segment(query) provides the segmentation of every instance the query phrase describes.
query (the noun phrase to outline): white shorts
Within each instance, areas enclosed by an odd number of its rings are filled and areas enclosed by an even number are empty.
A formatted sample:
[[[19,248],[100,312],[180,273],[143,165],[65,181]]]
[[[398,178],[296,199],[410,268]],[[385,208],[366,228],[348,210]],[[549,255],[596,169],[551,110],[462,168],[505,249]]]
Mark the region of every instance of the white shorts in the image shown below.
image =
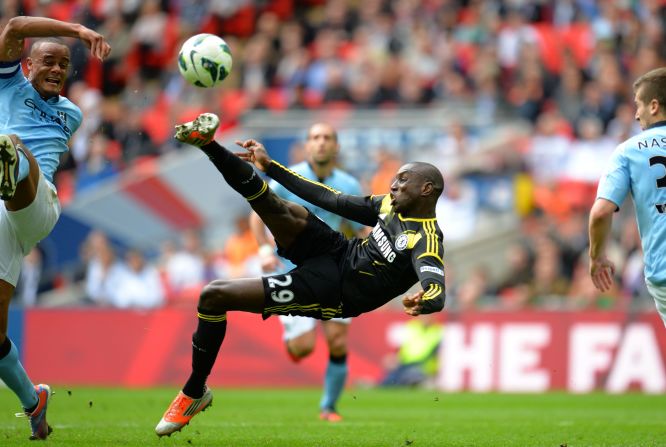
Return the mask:
[[[35,200],[27,207],[17,211],[7,211],[3,201],[0,205],[0,278],[16,287],[23,258],[36,244],[50,233],[55,225],[60,215],[61,209],[56,189],[40,172]]]
[[[286,315],[279,315],[279,319],[283,326],[283,340],[287,341],[295,338],[314,329],[318,320],[310,317]],[[351,323],[352,318],[333,318],[327,321],[335,322],[347,325]]]
[[[649,292],[655,300],[656,307],[666,327],[666,286],[657,286],[646,280],[646,285]]]

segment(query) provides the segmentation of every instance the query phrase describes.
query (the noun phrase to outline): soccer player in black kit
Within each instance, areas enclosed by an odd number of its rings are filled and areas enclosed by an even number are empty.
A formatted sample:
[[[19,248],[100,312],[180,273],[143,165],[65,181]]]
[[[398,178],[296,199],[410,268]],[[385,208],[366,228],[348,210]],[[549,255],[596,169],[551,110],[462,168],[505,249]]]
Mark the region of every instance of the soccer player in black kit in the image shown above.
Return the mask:
[[[435,207],[444,185],[441,173],[431,164],[418,162],[406,164],[399,169],[387,195],[361,197],[345,195],[327,186],[301,177],[271,159],[262,144],[252,139],[237,143],[246,151],[236,155],[212,140],[220,121],[216,115],[206,113],[191,122],[177,126],[176,139],[200,148],[222,174],[228,184],[245,198],[273,234],[280,254],[298,266],[288,273],[249,279],[215,280],[203,288],[198,303],[198,326],[192,338],[193,354],[191,375],[154,430],[158,436],[170,435],[186,426],[193,417],[212,403],[212,392],[206,384],[226,332],[228,311],[242,311],[262,314],[264,318],[281,314],[303,315],[325,320],[336,317],[352,317],[377,309],[419,281],[423,289],[402,299],[405,312],[411,316],[442,311],[445,295],[442,234],[435,216]],[[302,206],[278,198],[252,167],[250,163],[307,201],[343,217],[373,227],[371,234],[364,239],[347,240]]]

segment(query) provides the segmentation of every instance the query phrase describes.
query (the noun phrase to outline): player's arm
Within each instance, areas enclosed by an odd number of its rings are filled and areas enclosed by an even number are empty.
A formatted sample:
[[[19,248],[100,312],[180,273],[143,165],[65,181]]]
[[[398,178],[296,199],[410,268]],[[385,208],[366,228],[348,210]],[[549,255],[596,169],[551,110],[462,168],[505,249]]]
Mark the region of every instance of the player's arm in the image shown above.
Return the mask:
[[[343,194],[328,186],[305,178],[292,171],[271,159],[262,144],[252,139],[236,143],[245,148],[248,152],[236,154],[241,158],[252,163],[287,189],[309,203],[348,219],[367,225],[372,226],[376,224],[380,206],[383,196],[369,196],[363,197]]]
[[[588,227],[590,244],[589,251],[590,260],[589,273],[596,288],[604,293],[612,287],[615,268],[614,264],[606,258],[605,247],[610,235],[614,211],[618,210],[630,190],[630,175],[628,167],[628,161],[624,155],[625,145],[621,144],[616,149],[610,159],[605,173],[598,185],[597,198],[590,211]]]
[[[589,235],[590,245],[589,249],[590,263],[590,274],[593,282],[596,288],[603,292],[608,290],[612,287],[615,268],[614,264],[607,259],[605,253],[606,244],[610,235],[613,217],[613,215],[617,208],[615,203],[606,199],[598,198],[593,205],[589,217]]]
[[[446,293],[443,259],[443,246],[439,237],[435,232],[427,233],[425,238],[418,242],[412,251],[412,261],[421,286],[422,290],[411,295],[403,297],[403,305],[407,314],[414,316],[432,313],[441,311],[444,307]]]
[[[111,47],[100,34],[80,24],[70,23],[42,17],[19,16],[10,19],[0,34],[0,62],[7,62],[19,60],[22,54],[25,38],[54,37],[70,37],[77,38],[84,42],[91,51],[92,55],[100,60],[105,58],[110,53]]]
[[[278,269],[281,263],[275,251],[275,246],[274,241],[260,217],[256,213],[252,212],[250,215],[249,222],[250,229],[259,246],[259,256],[263,272],[272,272]]]

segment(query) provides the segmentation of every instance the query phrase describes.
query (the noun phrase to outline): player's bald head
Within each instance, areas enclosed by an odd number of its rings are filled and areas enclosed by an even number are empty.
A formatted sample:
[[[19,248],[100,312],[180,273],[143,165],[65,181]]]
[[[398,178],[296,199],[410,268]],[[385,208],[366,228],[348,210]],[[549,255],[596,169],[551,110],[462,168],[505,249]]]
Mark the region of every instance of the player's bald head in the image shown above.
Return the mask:
[[[59,45],[65,47],[69,50],[69,48],[64,40],[58,37],[45,37],[43,38],[39,38],[33,41],[30,47],[30,51],[29,53],[30,57],[34,57],[36,55],[41,53],[47,45]]]
[[[413,162],[409,168],[423,178],[424,182],[428,182],[432,184],[433,188],[434,197],[438,198],[441,194],[444,188],[444,180],[440,171],[432,164],[424,162]]]

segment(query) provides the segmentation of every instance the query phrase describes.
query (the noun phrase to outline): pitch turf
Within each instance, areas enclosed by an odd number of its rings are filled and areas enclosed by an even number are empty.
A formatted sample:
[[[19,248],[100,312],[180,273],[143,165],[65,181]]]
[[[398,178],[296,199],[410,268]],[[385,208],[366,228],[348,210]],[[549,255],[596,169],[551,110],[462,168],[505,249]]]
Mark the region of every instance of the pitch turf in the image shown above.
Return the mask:
[[[81,446],[239,446],[337,447],[358,446],[517,446],[521,447],[666,446],[666,396],[593,394],[589,395],[548,394],[538,395],[450,394],[433,391],[411,390],[347,390],[339,407],[346,420],[335,425],[317,420],[318,389],[263,390],[215,389],[214,406],[198,416],[181,433],[159,440],[152,431],[177,389],[140,389],[78,388],[57,386],[47,415],[54,431],[45,446]],[[0,447],[28,445],[28,420],[13,417],[18,402],[9,390],[0,388]]]

